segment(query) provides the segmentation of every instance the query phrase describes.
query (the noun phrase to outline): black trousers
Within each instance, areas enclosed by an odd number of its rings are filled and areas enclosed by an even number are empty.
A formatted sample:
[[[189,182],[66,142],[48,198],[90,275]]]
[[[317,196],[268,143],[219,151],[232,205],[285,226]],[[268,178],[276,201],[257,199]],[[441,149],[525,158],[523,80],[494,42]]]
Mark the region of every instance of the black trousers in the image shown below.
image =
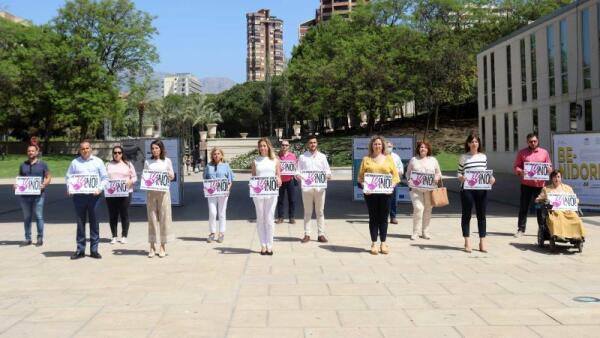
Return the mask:
[[[279,193],[277,202],[277,206],[276,210],[277,218],[284,218],[284,201],[286,192],[287,192],[288,206],[288,215],[290,219],[295,218],[295,206],[297,195],[297,182],[294,178],[293,180],[283,183],[279,189]]]
[[[542,189],[541,187],[532,187],[524,185],[520,185],[520,205],[518,219],[518,230],[525,232],[526,228],[527,218],[529,208],[534,199],[539,195]],[[538,208],[536,211],[538,226],[542,225],[544,221],[542,217],[542,209]]]
[[[461,190],[460,197],[461,197],[462,211],[461,225],[463,237],[470,237],[470,222],[472,214],[472,209],[475,205],[478,226],[479,237],[482,238],[486,237],[486,219],[487,197],[487,190]]]
[[[379,234],[380,241],[385,243],[387,236],[388,220],[390,201],[391,195],[383,194],[374,194],[366,195],[365,193],[364,197],[367,205],[369,216],[369,228],[372,242],[376,242]]]
[[[130,203],[130,196],[128,197],[117,197],[105,198],[107,205],[109,216],[109,220],[112,236],[113,238],[118,236],[118,232],[117,227],[119,216],[121,220],[122,226],[122,237],[127,237],[129,228],[129,219],[128,210]]]

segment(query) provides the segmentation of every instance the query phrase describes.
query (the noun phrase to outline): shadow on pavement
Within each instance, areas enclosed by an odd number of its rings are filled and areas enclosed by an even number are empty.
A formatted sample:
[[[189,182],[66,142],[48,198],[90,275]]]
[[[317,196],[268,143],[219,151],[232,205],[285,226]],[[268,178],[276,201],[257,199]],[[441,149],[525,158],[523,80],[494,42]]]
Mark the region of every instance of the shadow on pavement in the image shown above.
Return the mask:
[[[560,254],[571,255],[578,253],[573,247],[572,245],[562,245],[559,243],[556,244],[556,248],[553,252],[546,244],[542,249],[535,243],[509,243],[514,247],[522,251],[531,251],[547,255],[556,255]]]
[[[47,251],[42,253],[44,256],[48,258],[53,257],[71,257],[69,256],[73,255],[74,251]]]
[[[221,254],[248,254],[256,252],[252,250],[244,248],[221,247],[220,247],[216,247],[218,248],[214,248],[214,250],[220,251]]]
[[[319,249],[320,248],[333,252],[344,253],[354,253],[367,252],[369,251],[363,248],[345,246],[337,245],[319,245]]]
[[[279,237],[274,237],[274,241],[281,242],[300,242],[300,238],[298,237],[287,237],[277,236]]]
[[[144,256],[148,255],[148,251],[144,250],[140,250],[122,249],[113,249],[113,255],[125,255],[140,256]]]
[[[405,239],[409,239],[411,236],[407,234],[392,234],[388,232],[387,237],[398,238]]]
[[[423,244],[411,244],[411,246],[418,247],[419,249],[426,250],[432,249],[435,250],[446,250],[463,251],[462,247],[451,246],[443,245]]]
[[[487,232],[487,235],[498,236],[513,237],[514,235],[514,233],[502,232]],[[478,232],[473,232],[476,233],[478,234]]]
[[[20,245],[24,242],[22,241],[18,241],[2,240],[4,241],[0,241],[0,246],[7,246],[11,245],[22,246]]]
[[[184,241],[191,241],[204,242],[208,239],[207,238],[193,237],[177,237],[177,239]]]

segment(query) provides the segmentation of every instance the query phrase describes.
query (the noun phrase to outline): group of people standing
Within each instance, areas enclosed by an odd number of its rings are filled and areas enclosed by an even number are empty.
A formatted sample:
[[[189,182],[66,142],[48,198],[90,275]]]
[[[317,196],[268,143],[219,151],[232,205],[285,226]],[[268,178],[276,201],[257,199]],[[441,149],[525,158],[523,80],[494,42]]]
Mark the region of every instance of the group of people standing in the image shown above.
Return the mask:
[[[262,138],[257,142],[258,155],[251,163],[251,176],[275,177],[280,193],[276,196],[253,196],[261,255],[273,255],[274,226],[283,222],[286,196],[289,222],[294,225],[297,190],[300,184],[304,211],[304,233],[300,243],[308,243],[311,239],[312,215],[314,210],[316,217],[318,242],[326,243],[324,208],[325,204],[326,188],[307,187],[301,184],[303,171],[316,171],[325,173],[327,180],[331,179],[331,171],[326,156],[318,150],[318,139],[311,135],[307,140],[306,151],[297,158],[286,139],[282,141],[280,151],[276,154],[269,138]],[[95,191],[87,194],[71,194],[77,221],[76,250],[70,259],[78,259],[85,256],[86,242],[86,220],[90,228],[90,257],[101,258],[98,248],[99,240],[99,224],[96,211],[103,189],[110,180],[125,180],[130,196],[106,198],[112,239],[111,243],[127,243],[129,224],[128,210],[133,186],[138,179],[134,166],[127,159],[120,145],[112,148],[112,160],[106,163],[92,154],[91,144],[84,140],[79,147],[79,156],[72,161],[66,173],[66,182],[73,175],[97,175],[100,181]],[[371,242],[369,252],[374,255],[390,253],[387,243],[388,222],[396,224],[397,190],[405,169],[401,159],[393,150],[394,145],[377,135],[370,138],[367,155],[362,160],[358,174],[358,186],[363,189],[366,174],[388,174],[394,187],[391,193],[364,193],[368,211]],[[486,226],[487,190],[464,190],[465,170],[487,170],[487,157],[482,151],[480,138],[474,133],[465,139],[464,152],[459,159],[457,176],[461,185],[460,196],[462,207],[461,225],[465,252],[471,252],[470,235],[470,223],[473,206],[476,211],[480,252],[488,252],[485,244]],[[48,166],[38,158],[39,147],[31,144],[27,149],[28,159],[19,167],[19,176],[37,176],[42,178],[41,194],[32,196],[20,196],[24,215],[25,245],[32,245],[31,234],[32,215],[35,214],[37,223],[37,245],[43,245],[43,209],[45,189],[52,179]],[[171,231],[172,215],[169,191],[147,191],[148,241],[150,245],[148,257],[166,257],[166,245],[173,237]],[[551,171],[550,159],[547,151],[539,147],[537,134],[527,134],[528,147],[519,152],[514,164],[515,174],[522,177],[517,237],[524,234],[528,209],[533,198],[540,200],[544,181],[524,180],[523,165],[527,162],[547,162]],[[430,189],[411,186],[410,193],[413,208],[411,240],[431,239],[430,225],[432,206]],[[421,141],[416,144],[415,156],[411,158],[406,169],[406,176],[409,180],[413,171],[432,175],[435,185],[441,184],[442,176],[438,161],[432,155],[432,147],[427,141]],[[209,214],[207,242],[224,242],[228,196],[207,197]],[[235,176],[229,164],[225,162],[223,150],[215,147],[210,153],[210,161],[205,168],[203,179],[227,179],[227,190],[231,189]],[[144,164],[144,169],[165,172],[171,182],[176,177],[162,141],[154,140],[151,144],[151,156]],[[282,174],[280,161],[291,161],[297,164],[297,172]],[[118,237],[117,225],[120,218],[122,226],[121,238]],[[543,220],[538,209],[538,223],[542,224]]]

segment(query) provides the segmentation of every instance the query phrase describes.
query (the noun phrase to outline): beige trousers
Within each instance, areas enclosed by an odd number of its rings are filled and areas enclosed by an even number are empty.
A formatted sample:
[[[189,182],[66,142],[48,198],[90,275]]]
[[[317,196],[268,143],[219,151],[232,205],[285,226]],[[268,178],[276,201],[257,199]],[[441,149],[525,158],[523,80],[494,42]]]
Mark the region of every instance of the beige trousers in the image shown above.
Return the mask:
[[[427,191],[412,189],[410,192],[410,196],[412,201],[413,209],[413,235],[429,234],[429,226],[432,213],[431,196],[431,191]]]
[[[304,214],[304,230],[305,234],[310,236],[311,230],[313,209],[315,210],[318,233],[319,236],[325,234],[324,223],[324,207],[325,203],[326,189],[321,189],[319,192],[314,189],[310,189],[312,190],[302,191]]]
[[[157,232],[159,235],[161,245],[173,239],[170,233],[170,229],[172,221],[172,215],[170,194],[169,192],[147,191],[147,201],[148,227],[148,239],[149,243],[153,244],[157,242]]]

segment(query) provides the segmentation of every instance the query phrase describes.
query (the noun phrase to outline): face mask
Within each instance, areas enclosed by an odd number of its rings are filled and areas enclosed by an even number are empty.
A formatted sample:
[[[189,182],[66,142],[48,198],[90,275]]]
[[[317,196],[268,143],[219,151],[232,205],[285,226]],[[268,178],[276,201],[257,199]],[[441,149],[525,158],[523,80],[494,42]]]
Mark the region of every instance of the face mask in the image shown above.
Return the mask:
[[[385,153],[387,154],[391,154],[393,150],[393,147],[386,147]]]

